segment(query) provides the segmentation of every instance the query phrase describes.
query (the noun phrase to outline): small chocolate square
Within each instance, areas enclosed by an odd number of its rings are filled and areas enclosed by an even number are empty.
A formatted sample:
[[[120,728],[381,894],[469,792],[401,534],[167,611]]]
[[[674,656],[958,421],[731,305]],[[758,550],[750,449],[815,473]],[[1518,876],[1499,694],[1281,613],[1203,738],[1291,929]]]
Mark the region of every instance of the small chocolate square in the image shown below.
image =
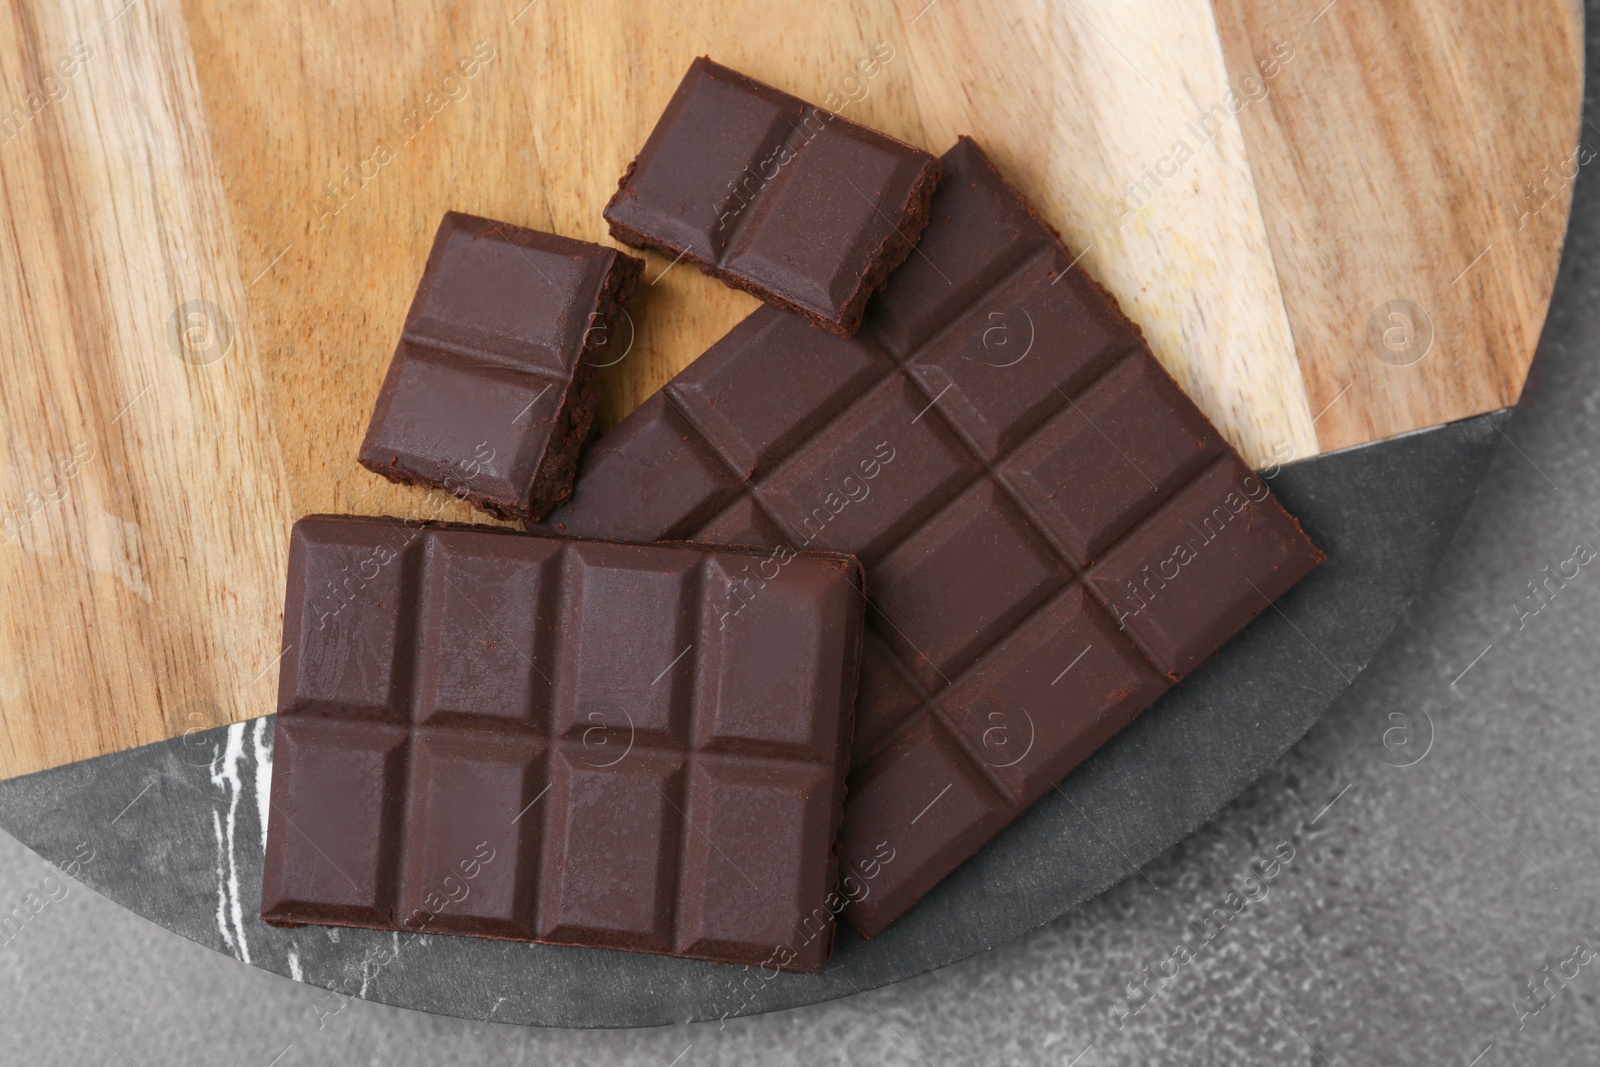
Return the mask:
[[[619,330],[628,342],[622,307],[642,270],[642,261],[609,248],[450,211],[442,221],[360,451],[359,462],[391,480],[441,489],[495,516],[536,521],[568,498],[578,453],[588,433],[595,410],[594,373]]]

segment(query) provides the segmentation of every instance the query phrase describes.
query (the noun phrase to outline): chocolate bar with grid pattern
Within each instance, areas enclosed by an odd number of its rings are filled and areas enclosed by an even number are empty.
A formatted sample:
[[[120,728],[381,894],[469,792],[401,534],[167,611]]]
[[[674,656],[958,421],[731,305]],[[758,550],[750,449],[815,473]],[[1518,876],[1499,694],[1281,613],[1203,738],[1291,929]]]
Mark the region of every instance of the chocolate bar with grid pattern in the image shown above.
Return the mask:
[[[441,489],[497,517],[537,520],[568,498],[580,448],[587,437],[596,408],[594,376],[622,322],[623,309],[644,264],[618,250],[451,211],[442,220],[359,453],[359,463],[391,480]]]
[[[909,254],[927,221],[929,203],[939,176],[939,163],[932,155],[702,57],[695,60],[636,159],[628,167],[604,213],[616,240],[690,262],[706,273],[781,308],[806,316],[822,329],[848,337],[858,328],[868,297]]]
[[[269,923],[343,925],[637,950],[804,972],[820,970],[829,956],[839,896],[835,851],[864,616],[858,563],[846,555],[590,542],[481,527],[314,515],[297,523],[292,533],[262,911]]]
[[[759,309],[589,450],[571,504],[551,516],[548,528],[581,535],[826,548],[856,554],[868,571],[869,619],[841,853],[867,890],[844,913],[861,934],[872,937],[1315,566],[1324,557],[1155,360],[1140,334],[970,139],[951,149],[919,250],[871,303],[862,331],[849,341],[818,333],[797,316]]]

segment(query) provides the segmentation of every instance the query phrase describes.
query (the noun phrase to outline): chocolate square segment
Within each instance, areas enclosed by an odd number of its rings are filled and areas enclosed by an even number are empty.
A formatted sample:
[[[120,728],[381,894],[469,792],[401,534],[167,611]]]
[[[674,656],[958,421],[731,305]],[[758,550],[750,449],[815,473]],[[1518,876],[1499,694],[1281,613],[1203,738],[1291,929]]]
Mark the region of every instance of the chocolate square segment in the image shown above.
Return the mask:
[[[1132,523],[1193,478],[1209,462],[1224,454],[1227,448],[1218,433],[1153,360],[1124,360],[1056,414],[1005,462],[1002,469],[1012,488],[1034,509],[1044,527],[1056,536],[1074,563],[1085,567],[1100,556]]]
[[[1176,678],[1194,669],[1236,631],[1294,584],[1305,570],[1305,540],[1297,529],[1279,520],[1280,510],[1265,483],[1233,455],[1223,456],[1177,492],[1106,554],[1087,574],[1087,580],[1123,627],[1141,641],[1159,667]]]
[[[879,561],[876,571],[885,592],[875,600],[885,638],[927,689],[939,689],[998,638],[1013,631],[1025,616],[1069,579],[1071,573],[996,483],[983,478]]]
[[[612,765],[602,757],[591,764],[586,751],[561,750],[552,768],[551,823],[542,868],[546,872],[538,907],[538,941],[623,948],[662,953],[672,952],[674,880],[682,825],[681,807],[674,798],[683,794],[683,761],[645,748]]]
[[[406,817],[420,832],[414,835],[421,847],[406,849],[403,888],[397,912],[401,927],[436,933],[486,933],[525,940],[535,935],[527,920],[537,886],[540,820],[516,817],[546,787],[545,746],[538,739],[478,739],[445,735],[421,739],[412,750],[410,793],[415,801]]]
[[[686,876],[691,877],[677,921],[684,945],[699,954],[714,956],[754,942],[774,946],[800,944],[801,969],[810,969],[809,963],[826,934],[832,910],[827,903],[794,896],[794,887],[804,883],[806,871],[827,863],[832,843],[819,832],[831,802],[832,785],[820,768],[744,759],[708,757],[691,786],[686,811],[695,826],[684,839]],[[736,852],[717,843],[731,839],[744,843]],[[776,953],[768,968],[784,965],[784,953]]]
[[[857,882],[844,915],[866,937],[880,931],[1320,562],[1323,556],[1158,363],[1135,326],[970,139],[949,150],[917,254],[894,272],[853,338],[818,341],[804,319],[767,307],[752,314],[593,449],[572,502],[549,518],[547,528],[573,535],[757,543],[781,553],[819,546],[856,555],[866,567],[872,601],[854,735],[849,799],[840,839],[842,863]],[[642,476],[672,464],[719,489],[680,493],[662,477]],[[733,582],[740,597],[757,584]]]
[[[498,517],[536,520],[568,498],[577,457],[595,413],[594,371],[623,323],[623,308],[643,267],[642,261],[609,248],[450,211],[442,221],[360,451],[360,463],[391,480],[442,489]]]
[[[277,831],[273,862],[268,862],[263,885],[263,915],[294,915],[298,922],[367,926],[387,923],[394,912],[399,845],[396,833],[402,814],[398,801],[405,769],[407,737],[404,731],[352,720],[305,719],[290,719],[275,737],[275,761],[269,822]]]
[[[1115,624],[1081,585],[1074,583],[1014,630],[1013,638],[987,656],[940,697],[935,712],[966,751],[1015,807],[1025,808],[1049,791],[1063,776],[1147,706],[1172,684],[1129,642],[1118,639]]]
[[[928,220],[928,206],[939,176],[939,162],[929,154],[703,58],[696,59],[604,212],[616,239],[689,261],[709,274],[845,338],[857,331],[868,297],[909,254]]]
[[[929,402],[905,375],[898,373],[836,417],[758,486],[757,492],[788,529],[792,540],[875,558],[900,539],[978,472],[979,466],[939,417],[924,417]]]
[[[708,560],[704,567],[704,610],[696,642],[701,650],[697,665],[698,746],[704,750],[820,762],[829,759],[839,731],[839,709],[851,705],[855,695],[818,688],[814,664],[836,662],[850,655],[839,643],[849,635],[831,622],[860,592],[840,584],[824,594],[841,602],[817,611],[817,592],[808,575],[792,572],[790,555],[774,555]]]
[[[485,717],[534,732],[547,728],[552,701],[551,676],[554,635],[537,627],[541,611],[509,612],[487,619],[480,604],[524,602],[549,608],[557,595],[561,560],[560,546],[533,539],[513,546],[491,541],[485,545],[434,543],[427,563],[424,597],[429,609],[425,624],[426,644],[418,661],[419,685],[417,713],[423,721],[468,726]]]
[[[746,319],[721,343],[673,379],[666,395],[708,441],[731,461],[744,478],[766,474],[798,445],[831,420],[839,408],[898,370],[892,360],[872,348],[817,331],[796,315]],[[766,388],[774,379],[786,382],[782,390]]]
[[[911,906],[926,890],[919,879],[895,876],[897,871],[952,870],[1012,821],[1015,812],[936,717],[919,715],[871,765],[853,776],[849,803],[854,817],[841,829],[840,844],[847,874],[855,874],[866,888],[846,913],[860,915],[862,905],[897,915]]]
[[[495,528],[323,516],[300,520],[291,537],[290,579],[262,913],[269,923],[343,925],[638,950],[798,971],[820,971],[831,951],[838,865],[835,851],[864,623],[860,567],[848,556],[543,538]],[[322,600],[322,587],[348,573],[368,576],[341,601]]]
[[[415,578],[407,565],[412,532],[401,528],[383,530],[381,536],[340,524],[297,524],[292,532],[285,612],[285,650],[280,669],[279,708],[309,715],[322,714],[348,719],[363,718],[404,722],[402,690],[411,684],[404,664],[397,659],[399,620],[384,608],[399,601]]]
[[[597,725],[663,741],[683,737],[693,685],[693,632],[699,598],[697,575],[702,561],[691,555],[646,558],[624,546],[585,544],[567,548],[565,604],[561,615],[571,664],[556,729],[563,737],[578,738]],[[662,619],[662,625],[642,627],[638,619]]]

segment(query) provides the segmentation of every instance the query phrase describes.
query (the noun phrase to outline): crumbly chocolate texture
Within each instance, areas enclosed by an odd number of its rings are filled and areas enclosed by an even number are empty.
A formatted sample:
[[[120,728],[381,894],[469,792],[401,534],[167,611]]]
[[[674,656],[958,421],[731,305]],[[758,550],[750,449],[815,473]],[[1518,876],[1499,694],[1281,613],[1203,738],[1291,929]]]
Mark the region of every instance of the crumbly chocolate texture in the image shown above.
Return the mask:
[[[358,456],[362,465],[394,481],[441,489],[498,518],[536,521],[569,498],[578,457],[595,415],[594,369],[619,333],[627,344],[631,328],[623,308],[643,269],[642,261],[617,250],[452,211],[443,218]]]
[[[692,263],[707,274],[846,338],[856,332],[869,297],[911,252],[928,219],[929,204],[939,178],[939,161],[929,154],[702,57],[695,60],[637,158],[630,163],[604,213],[617,240]]]
[[[864,612],[859,563],[848,556],[543,538],[498,528],[314,515],[297,523],[292,535],[261,915],[268,923],[342,925],[667,953],[791,972],[817,972],[828,958],[841,897],[834,839],[840,821]]]
[[[866,567],[871,604],[841,854],[861,888],[844,914],[862,935],[874,936],[1321,561],[1322,554],[1158,363],[1136,327],[969,138],[943,156],[943,177],[918,249],[870,304],[860,333],[848,340],[823,335],[800,318],[763,307],[588,450],[572,501],[543,527],[567,534],[821,548],[854,553]]]

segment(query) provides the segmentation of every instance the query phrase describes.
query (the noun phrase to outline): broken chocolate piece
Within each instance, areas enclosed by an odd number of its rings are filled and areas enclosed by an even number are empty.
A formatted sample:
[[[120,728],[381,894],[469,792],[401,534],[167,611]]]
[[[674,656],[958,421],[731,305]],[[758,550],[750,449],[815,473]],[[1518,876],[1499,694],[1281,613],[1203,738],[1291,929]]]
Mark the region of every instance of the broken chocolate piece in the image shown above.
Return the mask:
[[[939,162],[929,154],[702,57],[695,60],[637,158],[629,166],[604,213],[617,240],[693,263],[706,273],[788,311],[797,312],[828,332],[849,336],[858,328],[868,297],[909,254],[927,222],[929,202],[939,177]]]
[[[441,489],[497,517],[536,521],[568,498],[579,452],[592,424],[596,401],[593,376],[626,315],[622,308],[643,268],[642,261],[609,248],[450,211],[442,221],[358,456],[362,465],[392,480]]]

